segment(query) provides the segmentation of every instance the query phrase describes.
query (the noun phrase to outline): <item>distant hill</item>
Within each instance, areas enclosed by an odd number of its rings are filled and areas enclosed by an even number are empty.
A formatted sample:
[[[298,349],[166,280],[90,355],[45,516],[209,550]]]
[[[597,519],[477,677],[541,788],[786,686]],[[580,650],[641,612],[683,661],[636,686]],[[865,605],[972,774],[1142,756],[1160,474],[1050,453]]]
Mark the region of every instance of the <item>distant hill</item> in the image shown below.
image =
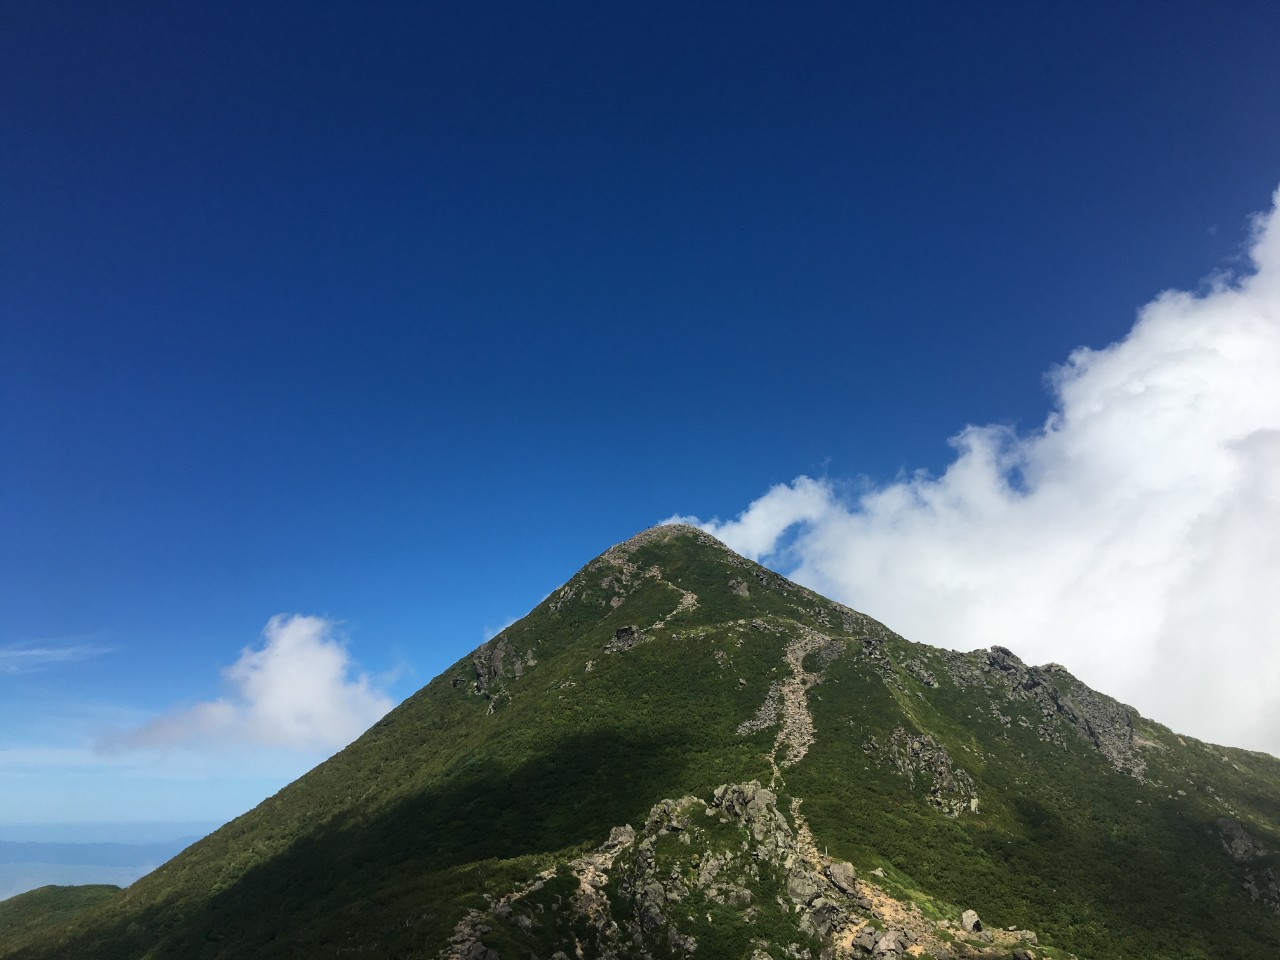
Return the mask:
[[[99,843],[26,841],[0,841],[0,900],[38,887],[95,884],[125,886],[169,860],[197,838],[189,837],[160,842],[138,843],[103,842]]]
[[[0,951],[6,950],[38,931],[55,928],[66,923],[71,916],[119,892],[121,888],[111,885],[53,886],[49,885],[0,902]]]
[[[694,527],[666,526],[645,532],[593,560],[529,614],[437,677],[344,751],[137,883],[2,952],[16,958],[450,957],[465,960],[584,957],[833,958],[871,956],[1275,959],[1280,953],[1280,760],[1185,738],[1079,682],[1061,665],[1030,666],[1002,647],[962,654],[908,642],[877,622],[747,561]]]

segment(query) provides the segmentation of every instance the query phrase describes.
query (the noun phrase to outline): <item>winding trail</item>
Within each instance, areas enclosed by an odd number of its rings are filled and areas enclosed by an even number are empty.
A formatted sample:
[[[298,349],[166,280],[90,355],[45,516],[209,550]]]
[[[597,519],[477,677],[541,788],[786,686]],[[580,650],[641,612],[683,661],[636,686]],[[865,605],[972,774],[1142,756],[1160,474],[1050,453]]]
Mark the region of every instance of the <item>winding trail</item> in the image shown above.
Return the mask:
[[[682,613],[690,612],[698,607],[698,599],[697,595],[676,585],[664,577],[659,567],[654,566],[643,572],[644,576],[655,580],[680,594],[680,599],[676,607],[670,612],[653,624],[649,629],[656,630],[665,627],[672,618]]]

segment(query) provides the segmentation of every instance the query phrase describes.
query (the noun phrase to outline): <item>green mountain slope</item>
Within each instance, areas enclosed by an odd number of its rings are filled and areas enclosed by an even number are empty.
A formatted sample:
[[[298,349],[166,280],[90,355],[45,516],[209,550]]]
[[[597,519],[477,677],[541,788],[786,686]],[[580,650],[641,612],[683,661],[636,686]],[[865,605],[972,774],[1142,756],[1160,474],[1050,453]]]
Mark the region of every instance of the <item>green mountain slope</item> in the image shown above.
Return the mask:
[[[780,578],[691,527],[648,530],[593,561],[531,613],[443,673],[334,758],[121,893],[0,955],[24,958],[297,957],[321,956],[505,958],[523,956],[800,957],[881,955],[1273,958],[1280,954],[1280,797],[1280,760],[1185,739],[1082,685],[1061,667],[1028,667],[1004,649],[958,654],[910,643],[871,619]],[[986,927],[961,921],[971,908]]]
[[[65,925],[73,915],[119,892],[120,888],[112,885],[90,885],[66,886],[48,885],[0,901],[0,951],[13,947],[37,934]]]

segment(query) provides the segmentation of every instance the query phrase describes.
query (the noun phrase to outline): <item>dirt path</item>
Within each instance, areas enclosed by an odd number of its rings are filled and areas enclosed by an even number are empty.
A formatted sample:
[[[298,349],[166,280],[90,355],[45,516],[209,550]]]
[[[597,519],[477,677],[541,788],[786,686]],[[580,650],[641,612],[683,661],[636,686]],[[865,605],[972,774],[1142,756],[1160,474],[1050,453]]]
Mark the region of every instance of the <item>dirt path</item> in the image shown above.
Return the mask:
[[[645,571],[643,575],[655,580],[680,594],[680,599],[676,607],[669,613],[653,624],[649,629],[654,630],[662,628],[674,617],[682,613],[689,612],[697,608],[698,604],[698,599],[697,595],[676,585],[664,577],[660,568],[654,566]]]
[[[773,774],[772,782],[775,786],[783,781],[781,771],[803,759],[814,740],[814,725],[807,699],[808,690],[821,681],[822,674],[807,671],[803,665],[806,657],[832,641],[828,638],[808,628],[801,628],[801,633],[789,642],[785,654],[785,660],[792,674],[780,683],[779,690],[781,705],[781,726],[774,743],[769,759]]]
[[[815,872],[821,872],[827,861],[820,854],[808,824],[801,812],[802,799],[794,796],[790,802],[790,812],[795,823],[797,838],[797,849],[801,856]]]

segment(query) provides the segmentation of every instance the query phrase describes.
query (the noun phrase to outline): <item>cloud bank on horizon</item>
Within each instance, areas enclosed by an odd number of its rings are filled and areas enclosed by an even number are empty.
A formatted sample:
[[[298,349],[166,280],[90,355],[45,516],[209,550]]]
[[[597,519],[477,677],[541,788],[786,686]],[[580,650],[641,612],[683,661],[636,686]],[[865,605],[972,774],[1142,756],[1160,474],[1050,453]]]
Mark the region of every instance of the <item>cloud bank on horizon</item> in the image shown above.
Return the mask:
[[[1253,269],[1238,277],[1215,277],[1203,294],[1169,290],[1145,305],[1127,337],[1102,349],[1080,348],[1049,375],[1055,407],[1040,428],[1024,434],[1002,425],[967,426],[951,440],[956,457],[939,477],[920,472],[846,496],[842,485],[803,476],[769,490],[732,521],[688,518],[747,556],[770,561],[798,581],[875,616],[914,640],[961,650],[1003,644],[1032,662],[1060,661],[1087,682],[1185,734],[1280,755],[1280,608],[1273,595],[1280,580],[1280,197],[1277,190],[1271,211],[1255,218],[1249,253]]]
[[[229,695],[165,713],[132,730],[114,733],[102,739],[98,747],[106,751],[243,744],[299,750],[335,750],[349,744],[394,706],[394,702],[374,686],[367,674],[353,674],[354,665],[346,648],[337,636],[334,622],[321,617],[298,615],[276,615],[264,627],[261,648],[245,647],[236,662],[223,671]]]

